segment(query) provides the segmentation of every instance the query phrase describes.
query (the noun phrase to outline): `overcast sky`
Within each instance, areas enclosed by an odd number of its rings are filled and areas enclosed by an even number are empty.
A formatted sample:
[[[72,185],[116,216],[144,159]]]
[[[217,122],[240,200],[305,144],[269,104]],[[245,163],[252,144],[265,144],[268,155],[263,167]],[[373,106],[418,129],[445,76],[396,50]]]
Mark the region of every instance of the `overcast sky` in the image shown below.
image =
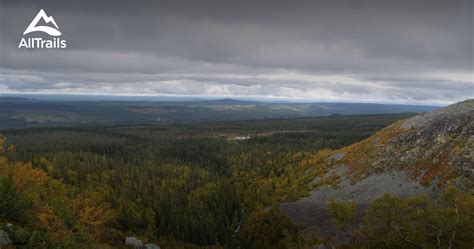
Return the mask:
[[[277,1],[266,0],[244,1],[235,0],[205,1],[70,1],[10,1],[0,0],[0,93],[59,93],[149,95],[186,95],[264,98],[280,98],[343,101],[446,104],[474,97],[473,48],[474,36],[473,25],[474,1],[449,0],[439,1],[425,0]],[[40,9],[53,16],[62,34],[60,38],[67,41],[67,49],[33,49],[17,48],[23,33]],[[34,32],[24,37],[49,37]]]

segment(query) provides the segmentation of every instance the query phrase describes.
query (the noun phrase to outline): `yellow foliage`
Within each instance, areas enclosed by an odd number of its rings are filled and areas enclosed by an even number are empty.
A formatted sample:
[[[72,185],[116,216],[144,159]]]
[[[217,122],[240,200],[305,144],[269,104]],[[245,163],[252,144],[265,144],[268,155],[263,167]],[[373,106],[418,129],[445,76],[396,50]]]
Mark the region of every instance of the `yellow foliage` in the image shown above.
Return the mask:
[[[8,150],[7,148],[8,153],[10,153],[11,154],[16,152],[16,147],[13,145],[8,146]]]
[[[4,136],[0,135],[0,153],[1,155],[4,151],[4,146],[6,139]]]
[[[7,165],[7,158],[3,156],[2,155],[4,151],[4,149],[5,137],[3,137],[0,133],[0,174],[4,173],[8,170],[6,169]]]
[[[31,164],[16,163],[12,168],[13,174],[13,180],[16,186],[19,191],[32,192],[36,192],[46,184],[49,178],[47,174],[42,170],[33,168]]]
[[[334,199],[330,199],[329,204],[328,211],[331,217],[332,222],[338,229],[343,230],[348,230],[353,224],[355,220],[356,212],[356,204],[353,202],[347,202],[341,201]]]
[[[53,239],[57,240],[61,240],[72,234],[72,230],[66,227],[63,219],[56,215],[53,210],[53,209],[47,204],[39,208],[38,213],[38,222],[48,230],[48,234],[53,237]]]
[[[91,192],[89,191],[78,195],[73,201],[73,206],[76,216],[78,223],[88,229],[93,230],[99,227],[114,218],[116,214],[112,209],[108,203],[103,201],[104,197],[103,193],[97,191]]]
[[[5,157],[0,157],[0,176],[5,176],[10,175],[16,189],[31,203],[31,207],[27,212],[31,218],[32,222],[46,230],[51,238],[57,240],[61,240],[72,234],[72,230],[66,227],[64,220],[55,211],[56,209],[61,210],[61,207],[54,204],[60,202],[64,199],[67,204],[67,197],[65,191],[60,191],[65,189],[64,185],[58,182],[59,185],[57,191],[52,191],[51,184],[55,185],[53,181],[43,170],[35,168],[30,164],[20,163],[22,162],[9,163]],[[0,144],[4,143],[4,138],[0,138]]]

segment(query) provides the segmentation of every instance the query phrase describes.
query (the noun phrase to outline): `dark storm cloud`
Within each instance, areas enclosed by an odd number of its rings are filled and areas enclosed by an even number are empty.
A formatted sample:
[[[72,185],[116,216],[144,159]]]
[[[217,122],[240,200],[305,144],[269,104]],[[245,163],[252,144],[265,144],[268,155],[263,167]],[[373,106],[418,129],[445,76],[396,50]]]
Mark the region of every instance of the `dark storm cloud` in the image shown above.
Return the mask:
[[[3,1],[1,5],[0,70],[0,91],[41,92],[64,92],[130,94],[182,94],[240,96],[244,95],[299,98],[409,102],[429,102],[446,103],[473,97],[473,1],[336,1],[167,1],[94,1],[63,1]],[[63,50],[29,50],[16,48],[24,30],[40,8],[54,17],[69,46]]]

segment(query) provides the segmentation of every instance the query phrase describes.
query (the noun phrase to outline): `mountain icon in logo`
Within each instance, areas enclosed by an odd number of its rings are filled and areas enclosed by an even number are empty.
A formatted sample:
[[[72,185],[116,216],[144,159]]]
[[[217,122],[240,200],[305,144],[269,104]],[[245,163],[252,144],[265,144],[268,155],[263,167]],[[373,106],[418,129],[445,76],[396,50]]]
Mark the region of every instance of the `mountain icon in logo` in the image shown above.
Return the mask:
[[[43,9],[41,9],[33,20],[24,32],[23,35],[25,35],[32,32],[36,32],[39,31],[44,32],[52,36],[60,36],[62,32],[60,32],[57,24],[52,16],[47,16],[47,15]],[[37,26],[37,25],[41,18],[44,22],[48,24],[48,23],[52,23],[56,28],[48,26]]]

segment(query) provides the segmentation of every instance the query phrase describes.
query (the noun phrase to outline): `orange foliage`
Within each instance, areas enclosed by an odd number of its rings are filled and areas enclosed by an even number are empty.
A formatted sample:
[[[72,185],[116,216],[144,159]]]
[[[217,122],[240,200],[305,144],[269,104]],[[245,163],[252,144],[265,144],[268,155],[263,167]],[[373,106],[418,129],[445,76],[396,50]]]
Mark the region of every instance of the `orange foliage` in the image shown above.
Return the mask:
[[[38,220],[41,225],[47,228],[48,232],[48,234],[54,238],[56,240],[61,240],[68,236],[72,234],[72,230],[66,227],[63,219],[62,219],[55,214],[50,206],[46,204],[38,209]]]
[[[50,205],[46,196],[49,192],[48,186],[51,180],[47,174],[43,170],[35,168],[32,165],[18,162],[10,164],[5,157],[0,157],[0,176],[11,175],[13,183],[18,191],[19,191],[32,203],[32,207],[28,212],[34,221],[38,225],[46,229],[49,235],[56,240],[61,240],[72,234],[72,230],[66,227],[64,219],[54,213],[54,208]],[[4,139],[0,137],[0,146],[3,150]],[[65,196],[54,196],[56,200]]]
[[[77,221],[82,226],[90,232],[95,232],[99,233],[97,229],[106,223],[112,220],[116,215],[115,213],[108,203],[103,201],[104,197],[103,193],[97,191],[93,192],[86,192],[78,195],[73,201],[73,206]]]
[[[412,177],[416,177],[421,176],[421,184],[425,186],[429,186],[434,180],[438,180],[437,184],[441,187],[444,187],[449,179],[455,177],[456,173],[449,164],[448,155],[444,154],[440,158],[437,163],[423,161],[416,164],[414,168],[419,170],[413,172]]]
[[[4,144],[6,140],[5,137],[4,138],[1,134],[0,137],[0,153],[1,155],[4,151]]]
[[[24,191],[30,189],[38,189],[43,187],[47,182],[49,178],[47,174],[42,170],[33,168],[31,164],[25,164],[17,163],[11,168],[13,173],[13,180],[17,189],[20,191]]]
[[[16,152],[16,147],[12,145],[8,146],[8,147],[7,151],[11,154]]]
[[[366,167],[370,165],[374,158],[378,156],[378,154],[385,144],[390,138],[395,137],[403,131],[401,127],[403,120],[395,123],[386,128],[370,137],[362,141],[353,144],[340,150],[345,156],[342,161],[349,167],[350,174],[354,176],[360,175],[361,171],[366,171]]]

